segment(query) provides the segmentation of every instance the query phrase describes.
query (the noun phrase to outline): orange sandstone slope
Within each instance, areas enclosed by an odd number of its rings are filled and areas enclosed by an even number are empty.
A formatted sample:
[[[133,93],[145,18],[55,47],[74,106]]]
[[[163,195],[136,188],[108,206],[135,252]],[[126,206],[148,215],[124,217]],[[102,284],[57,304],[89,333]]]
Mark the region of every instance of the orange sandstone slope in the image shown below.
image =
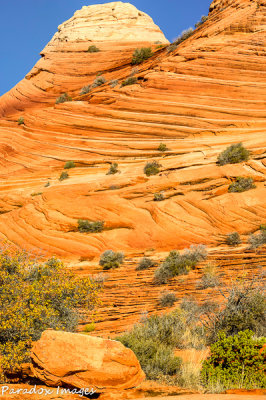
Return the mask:
[[[214,247],[227,233],[237,230],[242,236],[257,230],[260,224],[266,222],[265,157],[265,97],[266,92],[265,45],[266,0],[216,0],[211,3],[208,21],[195,30],[193,35],[171,52],[164,48],[157,48],[157,41],[167,45],[167,40],[149,17],[127,4],[118,2],[84,8],[59,27],[59,31],[43,51],[41,59],[23,81],[0,99],[0,150],[1,154],[0,185],[0,238],[6,238],[20,246],[59,256],[68,260],[91,259],[107,249],[122,250],[129,254],[140,254],[151,248],[161,251],[184,247],[192,243],[203,243]],[[216,164],[218,154],[227,146],[241,141],[253,153],[249,162],[221,167]],[[154,47],[154,55],[134,71],[138,81],[134,85],[121,87],[121,82],[132,73],[131,60],[133,49],[146,45]],[[256,188],[242,193],[228,193],[228,185],[238,176],[248,176],[255,180]],[[85,234],[77,231],[77,219],[105,220],[104,232]],[[106,77],[107,83],[82,96],[79,89],[93,81],[99,71]],[[153,159],[161,163],[161,174],[149,178],[142,172],[146,162]],[[74,160],[77,167],[68,171],[70,177],[60,183],[58,179],[67,160]],[[55,105],[55,99],[62,92],[70,93],[74,101]],[[118,162],[120,174],[106,175],[111,162]],[[165,201],[153,202],[153,194],[164,191]],[[99,53],[87,53],[87,48],[93,44],[100,48]],[[170,150],[161,154],[157,149],[162,141]],[[108,84],[116,78],[119,84],[113,88]],[[21,115],[26,123],[18,126],[17,121]]]

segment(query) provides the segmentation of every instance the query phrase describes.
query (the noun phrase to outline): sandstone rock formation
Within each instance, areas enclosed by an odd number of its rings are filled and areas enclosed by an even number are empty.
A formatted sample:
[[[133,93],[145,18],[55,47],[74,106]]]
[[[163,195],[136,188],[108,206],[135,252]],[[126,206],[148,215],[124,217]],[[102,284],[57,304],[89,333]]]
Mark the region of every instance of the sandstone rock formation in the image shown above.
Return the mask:
[[[55,387],[65,385],[76,388],[92,388],[98,392],[115,389],[119,390],[133,388],[142,382],[145,376],[136,357],[132,351],[126,348],[119,342],[84,335],[58,331],[48,330],[42,333],[41,340],[34,343],[31,355],[33,363],[33,370],[35,377],[39,379],[47,385]]]
[[[229,277],[246,268],[251,275],[257,265],[265,265],[265,248],[256,254],[244,252],[248,235],[266,222],[265,95],[265,0],[214,0],[211,5],[208,20],[194,31],[192,36],[170,52],[165,48],[158,49],[151,41],[150,32],[159,33],[152,23],[141,44],[121,37],[121,41],[110,42],[99,35],[98,40],[59,41],[60,34],[72,35],[74,21],[82,26],[80,17],[68,22],[42,52],[42,58],[22,82],[0,99],[1,120],[0,125],[0,239],[7,239],[22,247],[47,255],[56,255],[71,262],[77,272],[86,274],[100,271],[98,264],[99,254],[108,249],[124,251],[128,262],[121,269],[111,272],[104,298],[104,307],[99,324],[105,335],[120,330],[136,321],[143,310],[156,311],[159,288],[152,285],[152,271],[135,272],[136,259],[149,251],[159,259],[163,258],[170,249],[187,247],[192,243],[205,243],[212,249],[212,257]],[[217,157],[228,145],[241,142],[252,152],[250,160],[240,164],[217,166]],[[169,285],[182,296],[190,291],[203,301],[207,292],[197,292],[194,282],[200,271],[194,271],[182,282],[178,278]],[[133,71],[131,63],[132,51],[144,45],[153,46],[155,54]],[[228,193],[228,186],[239,176],[253,177],[257,188],[241,193]],[[87,234],[78,232],[77,219],[104,220],[104,232]],[[224,245],[225,234],[238,230],[245,246],[233,251]],[[82,96],[78,95],[83,86],[91,83],[101,71],[108,82]],[[160,174],[148,178],[143,172],[146,161],[156,160],[162,165]],[[67,160],[74,160],[77,167],[68,171],[70,178],[60,183],[58,179]],[[61,92],[68,92],[73,98],[72,102],[55,105],[55,99]],[[133,73],[138,78],[135,85],[121,87],[121,83]],[[118,162],[120,173],[113,175],[106,174],[112,162]],[[95,54],[86,52],[91,42],[99,47],[101,51]],[[154,194],[164,191],[165,201],[153,202]],[[159,143],[165,143],[169,150],[163,153],[158,150]],[[20,116],[24,116],[24,124],[18,126],[17,121]],[[112,88],[110,82],[118,79],[118,84]]]

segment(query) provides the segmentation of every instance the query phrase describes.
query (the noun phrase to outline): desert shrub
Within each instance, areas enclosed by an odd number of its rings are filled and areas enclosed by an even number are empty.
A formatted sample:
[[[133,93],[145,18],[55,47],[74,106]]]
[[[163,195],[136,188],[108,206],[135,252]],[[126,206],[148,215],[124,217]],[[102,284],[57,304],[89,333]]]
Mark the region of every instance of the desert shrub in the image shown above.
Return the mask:
[[[63,94],[59,96],[56,100],[56,104],[62,103],[70,101],[72,101],[72,99],[67,93],[63,93]]]
[[[119,83],[120,82],[116,79],[117,80],[111,80],[109,84],[111,88],[112,88],[116,87]]]
[[[178,45],[179,44],[186,40],[187,39],[192,35],[194,31],[193,28],[189,28],[185,30],[181,33],[181,34],[174,42],[174,44]]]
[[[210,264],[211,265],[208,265],[204,268],[202,277],[200,281],[198,282],[197,287],[199,290],[204,289],[216,287],[220,285],[220,281],[218,276],[217,273],[216,267]]]
[[[222,391],[238,388],[252,389],[259,388],[265,388],[266,384],[265,365],[264,361],[265,357],[265,346],[263,351],[266,341],[265,337],[257,339],[253,337],[253,332],[249,330],[239,332],[237,335],[227,337],[224,332],[219,334],[217,342],[211,345],[211,354],[209,358],[203,362],[201,373],[202,382],[207,390],[214,391],[217,386]]]
[[[170,307],[174,305],[176,303],[177,299],[177,298],[174,292],[167,291],[163,291],[160,296],[159,299],[159,305],[162,307]]]
[[[197,28],[203,24],[208,20],[208,16],[203,15],[201,18],[202,19],[195,24],[195,28]]]
[[[255,188],[254,182],[253,178],[251,178],[237,177],[235,182],[234,182],[229,186],[228,191],[229,192],[242,192]]]
[[[143,369],[147,375],[147,379],[153,379],[158,380],[165,379],[169,380],[171,376],[178,380],[178,376],[181,364],[180,360],[174,356],[174,349],[179,348],[202,348],[205,344],[205,340],[202,333],[202,329],[195,326],[194,310],[189,307],[190,313],[183,309],[178,308],[171,312],[166,314],[147,316],[141,319],[140,323],[136,324],[131,331],[125,333],[116,339],[122,342],[125,346],[130,348],[136,355]],[[165,354],[164,358],[162,355],[163,351]]]
[[[154,199],[152,200],[157,201],[161,201],[165,200],[165,197],[163,193],[161,192],[159,193],[155,193],[154,195]]]
[[[175,51],[178,46],[178,44],[174,43],[170,44],[167,48],[167,52],[169,53]]]
[[[152,260],[153,259],[147,257],[143,257],[140,261],[137,267],[136,268],[137,271],[141,270],[145,270],[150,268],[153,267],[154,267],[158,264]]]
[[[266,244],[266,230],[262,228],[259,234],[250,234],[248,242],[249,240],[250,247],[251,249],[255,249],[265,244]]]
[[[226,237],[226,241],[227,245],[232,246],[236,246],[240,244],[241,244],[241,240],[240,236],[238,232],[233,232],[229,234]]]
[[[88,333],[93,332],[95,329],[95,323],[93,322],[89,324],[86,324],[84,327],[83,332]]]
[[[110,166],[109,171],[108,169],[107,175],[113,175],[119,172],[118,168],[118,164],[116,163],[112,163]]]
[[[104,84],[105,82],[106,84],[106,78],[103,76],[98,76],[93,82],[91,86],[91,88],[95,88]]]
[[[33,197],[38,196],[44,194],[41,192],[35,192],[30,195]]]
[[[80,219],[78,221],[78,228],[79,232],[86,233],[84,232],[89,232],[93,233],[100,232],[103,230],[104,226],[104,221],[91,221]]]
[[[69,174],[65,171],[63,171],[60,176],[59,179],[59,181],[61,181],[65,180],[69,178]]]
[[[94,45],[91,45],[91,47],[90,45],[87,51],[87,52],[92,53],[98,52],[101,50],[99,48]]]
[[[79,278],[71,272],[58,260],[54,258],[42,263],[30,258],[27,253],[5,247],[0,250],[0,351],[1,367],[5,374],[18,370],[21,363],[27,361],[32,341],[38,340],[44,330],[49,328],[57,330],[74,331],[82,315],[87,318],[92,318],[94,309],[98,303],[99,286],[90,278]]]
[[[266,301],[263,286],[257,283],[255,284],[255,280],[247,283],[243,282],[239,282],[233,285],[229,292],[228,297],[222,292],[227,301],[224,307],[217,310],[211,317],[210,322],[207,327],[207,334],[209,343],[213,343],[218,339],[219,332],[223,331],[228,337],[250,328],[257,336],[266,335]]]
[[[260,227],[261,232],[262,231],[266,231],[266,224],[261,224]]]
[[[234,144],[226,148],[218,157],[218,163],[219,165],[232,164],[238,163],[249,160],[250,152],[241,144],[243,143],[237,143],[239,144]]]
[[[129,77],[123,81],[121,85],[123,87],[128,85],[132,85],[137,83],[137,78],[135,77]]]
[[[136,65],[140,64],[144,61],[152,56],[153,54],[151,47],[147,47],[149,48],[144,48],[136,49],[133,54],[131,63],[134,65]]]
[[[151,161],[153,162],[147,162],[144,168],[144,173],[148,176],[155,175],[159,173],[160,171],[160,169],[159,169],[161,165],[156,161]]]
[[[24,124],[24,117],[19,117],[18,122],[17,120],[18,124],[19,125],[20,125]]]
[[[103,268],[105,270],[114,269],[112,268],[117,268],[123,263],[124,259],[124,253],[120,252],[115,252],[112,250],[107,250],[101,255],[99,263]]]
[[[91,85],[87,85],[83,87],[80,92],[80,95],[83,95],[89,93],[91,89]]]
[[[158,145],[158,150],[162,152],[164,152],[168,150],[166,144],[162,143],[160,143],[159,147]]]
[[[194,267],[201,261],[207,258],[207,252],[205,246],[201,245],[198,246],[192,246],[181,254],[175,250],[171,251],[160,267],[155,271],[154,278],[154,282],[157,284],[163,284],[167,283],[169,279],[175,276],[188,274],[189,270]]]
[[[64,166],[64,169],[69,169],[77,167],[76,166],[74,162],[72,161],[67,161]]]

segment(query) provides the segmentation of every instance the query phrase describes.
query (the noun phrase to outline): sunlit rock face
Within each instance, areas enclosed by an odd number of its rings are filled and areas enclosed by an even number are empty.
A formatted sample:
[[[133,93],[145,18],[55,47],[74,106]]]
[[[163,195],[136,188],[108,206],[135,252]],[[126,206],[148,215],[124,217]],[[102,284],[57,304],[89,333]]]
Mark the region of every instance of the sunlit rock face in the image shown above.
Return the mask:
[[[214,247],[221,244],[226,233],[238,230],[244,240],[266,220],[265,205],[265,85],[265,2],[239,0],[234,2],[213,1],[208,20],[195,31],[192,36],[170,52],[154,43],[157,33],[165,44],[165,38],[152,23],[146,25],[147,35],[134,42],[126,38],[126,25],[129,24],[128,38],[132,31],[129,15],[136,13],[135,8],[124,3],[114,3],[118,22],[113,17],[112,5],[100,6],[107,14],[93,14],[95,19],[102,15],[102,35],[92,40],[79,36],[91,31],[90,27],[83,29],[83,16],[91,7],[81,10],[72,19],[61,26],[60,30],[42,52],[43,57],[22,82],[0,99],[1,118],[0,127],[0,235],[21,246],[69,260],[98,260],[99,254],[107,249],[120,250],[128,254],[143,254],[148,248],[160,252],[188,246],[193,243],[203,243]],[[249,162],[231,165],[217,166],[217,157],[228,145],[241,142],[252,152]],[[151,45],[155,54],[132,72],[131,60],[134,48]],[[257,188],[241,193],[228,193],[228,187],[238,176],[252,177]],[[104,222],[104,231],[97,233],[83,233],[78,231],[78,219]],[[82,96],[78,95],[83,86],[91,84],[100,72],[107,82]],[[144,173],[144,165],[151,160],[157,160],[161,166],[159,175],[148,177]],[[67,160],[73,160],[77,167],[68,171],[69,179],[58,181]],[[55,105],[56,97],[67,91],[74,101]],[[134,85],[121,87],[121,83],[133,73],[137,80]],[[146,17],[141,14],[133,18],[137,33]],[[119,173],[107,176],[110,164],[117,162]],[[121,40],[109,41],[108,30],[115,35],[121,34]],[[154,194],[163,192],[165,200],[154,202]],[[88,53],[87,49],[92,44],[99,48],[99,53]],[[158,149],[160,143],[165,143],[169,151],[161,153]],[[18,125],[17,119],[24,116],[24,124]],[[121,20],[121,32],[117,31],[116,24]],[[115,87],[109,84],[114,80],[118,80]]]

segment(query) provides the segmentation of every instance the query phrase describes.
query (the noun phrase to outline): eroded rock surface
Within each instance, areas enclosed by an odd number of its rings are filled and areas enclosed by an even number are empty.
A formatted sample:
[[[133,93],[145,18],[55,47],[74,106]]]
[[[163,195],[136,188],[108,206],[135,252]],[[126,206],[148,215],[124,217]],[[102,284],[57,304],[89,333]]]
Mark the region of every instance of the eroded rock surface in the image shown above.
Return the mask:
[[[31,356],[33,363],[33,370],[35,377],[39,379],[47,385],[55,387],[65,385],[76,388],[91,388],[97,392],[109,391],[113,389],[120,390],[132,388],[138,385],[144,380],[145,376],[135,355],[131,350],[124,347],[120,342],[93,337],[87,335],[64,332],[59,331],[47,330],[42,335],[40,340],[34,343],[32,350]]]

